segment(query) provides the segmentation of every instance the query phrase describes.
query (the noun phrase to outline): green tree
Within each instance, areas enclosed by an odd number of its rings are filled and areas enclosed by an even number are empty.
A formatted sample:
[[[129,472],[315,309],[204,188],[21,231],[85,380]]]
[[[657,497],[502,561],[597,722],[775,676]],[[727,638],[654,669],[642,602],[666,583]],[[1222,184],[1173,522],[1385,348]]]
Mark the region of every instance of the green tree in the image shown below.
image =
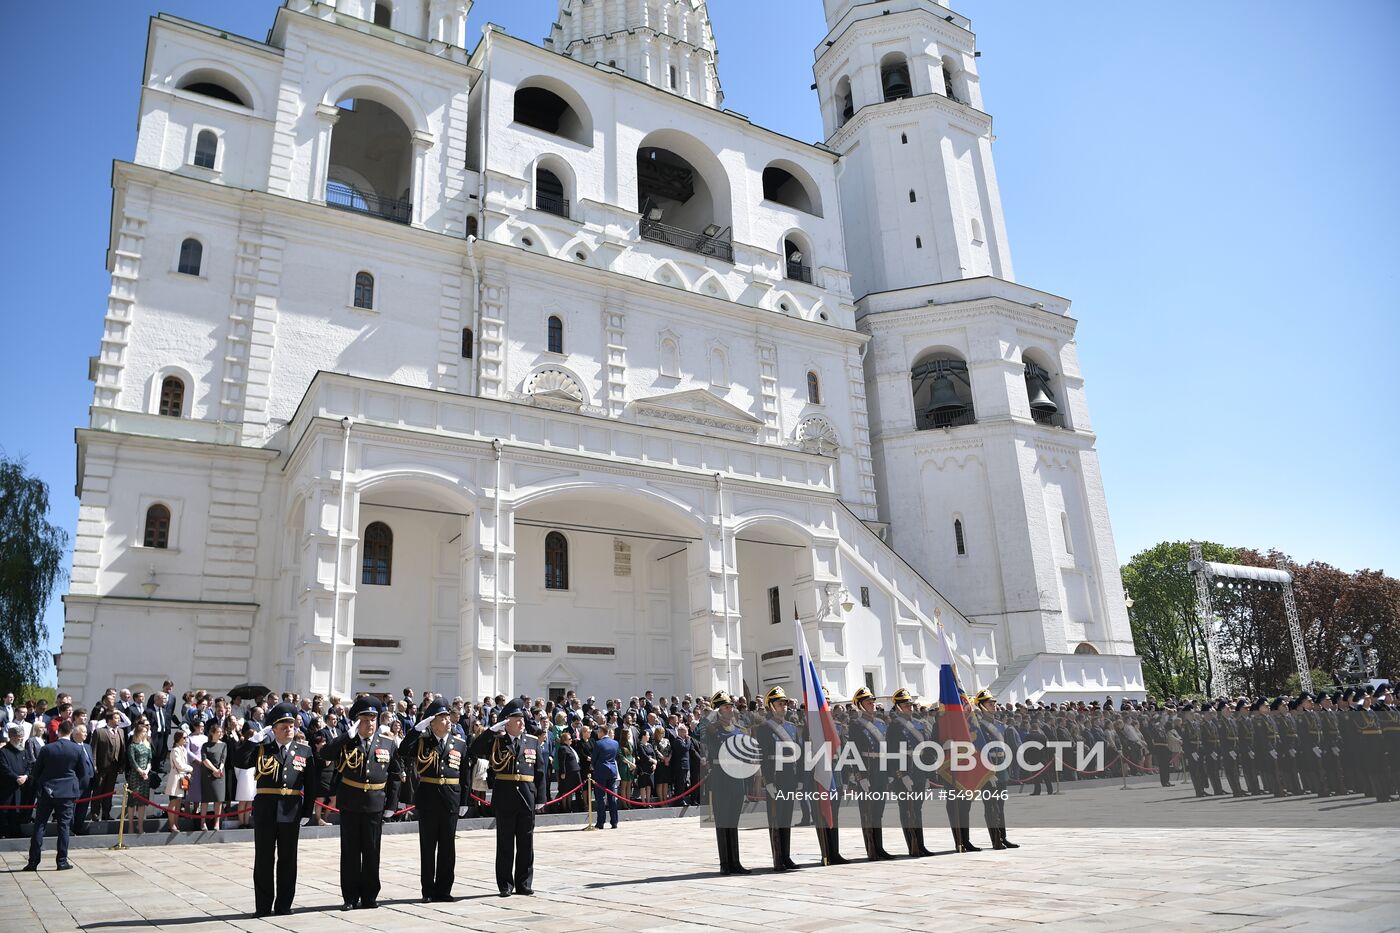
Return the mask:
[[[1187,566],[1190,556],[1188,542],[1163,542],[1134,556],[1122,569],[1123,582],[1132,603],[1129,614],[1135,645],[1144,663],[1144,676],[1148,690],[1156,696],[1169,697],[1204,692],[1209,681],[1210,670],[1204,629],[1198,615],[1194,583]],[[1235,550],[1208,541],[1202,545],[1204,559],[1230,563],[1235,561]]]
[[[24,685],[37,682],[48,634],[42,618],[53,591],[63,576],[62,563],[67,544],[67,534],[47,521],[49,505],[47,484],[27,472],[23,463],[6,458],[0,452],[0,646],[0,693],[23,690]]]

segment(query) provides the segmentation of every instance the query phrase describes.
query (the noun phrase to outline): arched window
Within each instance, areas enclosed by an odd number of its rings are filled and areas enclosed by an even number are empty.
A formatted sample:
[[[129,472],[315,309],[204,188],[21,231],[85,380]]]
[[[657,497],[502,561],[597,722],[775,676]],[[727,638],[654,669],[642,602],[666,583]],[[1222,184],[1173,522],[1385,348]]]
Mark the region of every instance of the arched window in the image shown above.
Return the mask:
[[[812,284],[812,265],[811,258],[802,251],[797,243],[791,239],[784,239],[784,250],[786,261],[786,278]]]
[[[678,85],[676,66],[669,66],[669,85],[672,90],[676,89]]]
[[[980,220],[973,216],[970,220],[971,239],[974,245],[980,245],[984,242],[983,233],[983,229]]]
[[[679,355],[677,341],[668,337],[661,340],[659,347],[659,371],[662,376],[676,378],[680,377],[679,366]]]
[[[885,101],[890,101],[912,97],[912,88],[907,61],[900,53],[893,53],[883,60],[881,66],[881,86]]]
[[[476,215],[470,215],[467,219],[467,235],[470,237],[478,237],[479,225]]]
[[[820,384],[818,374],[813,371],[809,371],[806,378],[808,401],[812,404],[821,404]]]
[[[392,9],[390,4],[382,2],[375,2],[372,16],[374,25],[386,28],[391,28],[392,20]]]
[[[183,274],[197,276],[201,275],[202,255],[202,243],[195,238],[187,238],[182,242],[180,250],[177,271]]]
[[[143,547],[164,549],[168,548],[171,513],[168,507],[162,504],[154,504],[148,508],[146,513],[143,540]]]
[[[374,276],[366,271],[360,271],[355,275],[354,296],[353,303],[355,308],[366,309],[374,309]]]
[[[945,94],[948,98],[957,99],[954,87],[953,75],[951,67],[945,62],[942,67],[942,72]]]
[[[554,530],[545,537],[545,588],[553,590],[565,590],[569,589],[568,568],[568,542],[564,535]]]
[[[193,163],[198,168],[215,169],[218,144],[217,136],[213,131],[205,129],[199,132],[197,137]]]
[[[836,101],[839,112],[839,120],[838,125],[843,125],[853,117],[855,112],[852,88],[849,78],[844,76],[837,82],[836,93]]]
[[[1061,512],[1062,535],[1066,554],[1073,555],[1073,542],[1067,513]]]
[[[901,144],[908,145],[908,137],[906,133],[901,133]]]
[[[391,529],[384,522],[373,522],[366,528],[363,540],[362,585],[390,586],[393,554],[393,535]]]
[[[961,519],[955,519],[954,524],[954,529],[956,552],[959,556],[965,556],[967,552],[963,526]]]
[[[567,218],[569,214],[569,202],[566,198],[564,186],[558,175],[547,169],[541,168],[536,170],[536,186],[535,205],[536,209]]]
[[[549,352],[563,354],[563,328],[562,321],[557,315],[548,317],[547,326],[547,348]]]
[[[245,107],[249,106],[240,94],[230,89],[229,84],[236,84],[228,76],[215,72],[201,70],[186,76],[179,89],[210,98]]]
[[[920,356],[910,370],[916,430],[951,428],[975,423],[971,385],[967,364],[955,353],[948,350],[937,350],[930,354]]]
[[[1075,647],[1074,654],[1079,655],[1097,655],[1100,653],[1096,647],[1090,643],[1086,642],[1081,642]]]
[[[461,335],[461,358],[470,360],[473,356],[474,344],[474,337],[472,329],[463,327]]]
[[[174,375],[163,378],[159,400],[158,415],[180,418],[183,414],[183,403],[185,391],[184,382]]]
[[[910,203],[917,203],[917,196],[915,190],[911,189],[909,192],[909,199]]]
[[[917,236],[916,236],[916,249],[922,249],[923,247],[922,238]]]
[[[591,117],[553,89],[535,84],[519,87],[514,94],[513,107],[514,122],[586,145],[592,145]],[[553,82],[550,78],[529,78],[530,82]],[[574,95],[569,89],[554,82],[560,91]]]

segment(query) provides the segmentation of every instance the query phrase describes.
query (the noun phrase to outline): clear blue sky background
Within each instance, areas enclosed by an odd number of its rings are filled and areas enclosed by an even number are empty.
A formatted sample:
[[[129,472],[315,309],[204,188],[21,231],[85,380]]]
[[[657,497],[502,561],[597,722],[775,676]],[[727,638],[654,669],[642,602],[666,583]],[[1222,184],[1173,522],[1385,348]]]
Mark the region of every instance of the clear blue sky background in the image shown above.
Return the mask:
[[[1286,551],[1299,559],[1400,572],[1400,495],[1396,492],[1398,361],[1400,342],[1400,171],[1400,5],[1390,0],[1229,0],[1203,5],[1087,0],[1072,4],[995,0],[958,0],[978,35],[984,100],[995,121],[997,166],[1018,280],[1071,299],[1120,561],[1160,540],[1194,537]],[[103,265],[110,215],[110,161],[132,156],[148,16],[161,10],[263,40],[278,4],[275,0],[123,0],[117,3],[7,5],[0,63],[9,93],[8,144],[0,148],[7,299],[0,317],[0,444],[50,483],[54,521],[71,533],[76,522],[74,427],[84,423],[91,396],[85,360],[97,351],[108,281]],[[811,76],[812,51],[826,33],[820,0],[710,0],[728,106],[781,133],[816,142],[822,131]],[[473,43],[487,20],[533,42],[543,38],[558,6],[553,0],[478,0],[468,33]],[[63,614],[56,598],[46,618],[57,650]]]

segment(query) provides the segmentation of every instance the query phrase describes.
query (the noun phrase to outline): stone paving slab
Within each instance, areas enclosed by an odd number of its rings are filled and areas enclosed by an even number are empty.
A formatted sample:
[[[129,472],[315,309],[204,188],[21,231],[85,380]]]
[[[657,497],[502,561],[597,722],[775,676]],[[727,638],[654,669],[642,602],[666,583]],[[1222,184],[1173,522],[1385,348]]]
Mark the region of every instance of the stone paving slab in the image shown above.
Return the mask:
[[[814,831],[799,827],[793,834],[793,857],[808,868],[782,875],[769,870],[766,831],[741,831],[741,850],[751,876],[718,876],[712,827],[695,818],[625,822],[619,831],[583,832],[571,826],[537,830],[536,897],[497,898],[493,879],[494,834],[486,830],[459,834],[457,904],[428,906],[417,901],[417,840],[412,832],[384,836],[381,910],[339,912],[338,838],[302,838],[298,896],[291,918],[251,918],[252,845],[247,842],[72,851],[76,871],[54,872],[51,841],[40,873],[21,873],[22,852],[0,851],[0,929],[7,933],[38,931],[221,933],[414,933],[452,929],[544,933],[731,930],[761,933],[884,930],[992,931],[1037,926],[1058,931],[1207,930],[1400,930],[1400,855],[1391,855],[1400,803],[1368,812],[1372,825],[1337,827],[1323,805],[1296,808],[1297,827],[1063,828],[1017,822],[1049,801],[1019,801],[1012,795],[1009,836],[1023,848],[820,868]],[[1126,795],[1102,786],[1079,792],[1109,813],[1144,805],[1203,807],[1194,801],[1171,803],[1178,789],[1145,788]],[[944,851],[952,842],[944,826],[930,822],[926,842]],[[843,830],[843,854],[860,855],[860,834]],[[896,852],[902,836],[893,828],[884,836],[887,849]]]

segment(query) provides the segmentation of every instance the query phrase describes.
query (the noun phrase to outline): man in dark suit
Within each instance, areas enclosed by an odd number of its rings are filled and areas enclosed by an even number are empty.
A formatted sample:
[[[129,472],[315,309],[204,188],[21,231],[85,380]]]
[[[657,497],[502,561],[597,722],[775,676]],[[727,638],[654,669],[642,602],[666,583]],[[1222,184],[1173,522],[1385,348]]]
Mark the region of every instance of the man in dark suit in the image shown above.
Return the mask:
[[[0,838],[21,838],[20,826],[22,819],[22,788],[27,782],[27,769],[24,758],[23,739],[23,727],[18,723],[8,723],[4,728],[6,743],[0,747]]]
[[[77,745],[88,764],[86,776],[80,783],[78,800],[75,806],[72,827],[72,834],[81,836],[87,833],[89,813],[92,804],[86,800],[91,794],[92,784],[95,778],[95,766],[93,762],[93,751],[87,741],[89,729],[85,723],[74,723],[72,727],[71,741]],[[26,787],[31,787],[32,781]]]
[[[596,829],[603,829],[606,810],[612,828],[616,828],[618,824],[618,798],[605,792],[604,788],[617,793],[619,781],[618,759],[619,755],[619,743],[608,735],[608,728],[600,724],[595,731],[596,738],[592,744],[590,757],[594,784],[596,819]]]
[[[475,739],[470,750],[474,758],[487,760],[492,787],[491,805],[496,819],[497,842],[496,853],[496,876],[500,896],[507,897],[513,894],[533,895],[533,833],[535,824],[536,790],[544,766],[540,740],[525,733],[526,710],[521,701],[513,700],[502,711],[501,721]]]
[[[27,778],[27,783],[33,783],[37,789],[37,806],[26,871],[37,871],[43,845],[45,825],[51,815],[56,815],[58,828],[57,866],[60,871],[72,868],[68,860],[69,833],[74,811],[74,802],[78,798],[82,784],[92,776],[91,764],[82,750],[71,739],[73,727],[70,721],[63,721],[58,728],[58,740],[43,747]]]
[[[15,705],[14,693],[6,693],[0,703],[0,729],[7,728],[10,723],[18,722]]]
[[[121,714],[115,709],[107,711],[105,725],[93,724],[94,732],[91,743],[94,755],[96,772],[95,788],[97,795],[108,795],[113,793],[118,775],[126,760],[126,738],[120,725]],[[96,819],[109,820],[112,808],[112,796],[107,796],[95,803]]]
[[[172,720],[168,712],[167,699],[163,693],[155,693],[143,713],[150,724],[150,734],[152,761],[151,782],[153,787],[159,786],[159,780],[163,773],[168,752],[172,725]]]
[[[253,875],[256,916],[290,915],[297,879],[297,850],[301,820],[311,814],[314,795],[305,793],[307,774],[315,773],[316,761],[312,748],[295,740],[296,710],[291,704],[284,703],[272,708],[267,717],[269,724],[252,740],[240,743],[231,755],[235,767],[252,769],[256,783],[256,794],[253,804],[255,859]]]

